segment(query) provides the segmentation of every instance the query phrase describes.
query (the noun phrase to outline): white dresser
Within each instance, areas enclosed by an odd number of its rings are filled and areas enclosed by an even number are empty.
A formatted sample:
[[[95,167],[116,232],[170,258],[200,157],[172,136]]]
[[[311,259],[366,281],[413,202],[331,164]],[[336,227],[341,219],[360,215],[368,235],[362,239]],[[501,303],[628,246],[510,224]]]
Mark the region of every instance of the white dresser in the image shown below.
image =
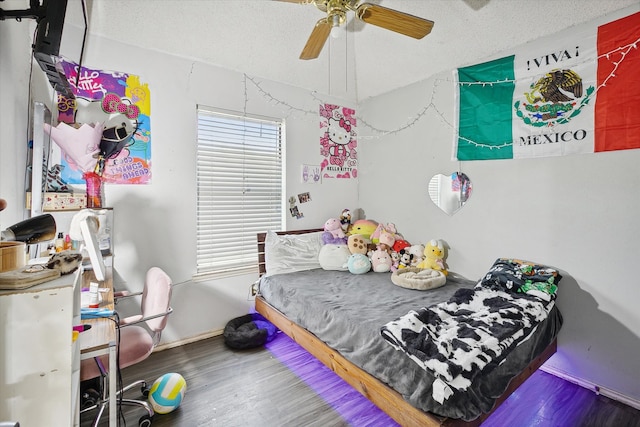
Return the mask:
[[[78,426],[80,348],[77,341],[72,340],[72,327],[80,323],[80,288],[83,284],[78,272],[22,290],[0,291],[0,421],[18,421],[21,427],[43,427],[55,422],[56,426]]]

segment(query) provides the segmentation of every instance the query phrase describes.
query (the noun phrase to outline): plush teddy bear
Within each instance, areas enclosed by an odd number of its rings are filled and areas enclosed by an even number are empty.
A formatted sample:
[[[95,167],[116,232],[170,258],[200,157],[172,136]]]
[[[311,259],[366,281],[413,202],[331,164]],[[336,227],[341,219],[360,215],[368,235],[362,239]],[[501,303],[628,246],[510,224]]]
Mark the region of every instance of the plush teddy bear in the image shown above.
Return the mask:
[[[446,275],[448,274],[445,266],[444,259],[444,247],[442,241],[434,239],[431,239],[425,246],[424,253],[425,259],[417,265],[418,268],[427,269],[431,269],[439,271]]]

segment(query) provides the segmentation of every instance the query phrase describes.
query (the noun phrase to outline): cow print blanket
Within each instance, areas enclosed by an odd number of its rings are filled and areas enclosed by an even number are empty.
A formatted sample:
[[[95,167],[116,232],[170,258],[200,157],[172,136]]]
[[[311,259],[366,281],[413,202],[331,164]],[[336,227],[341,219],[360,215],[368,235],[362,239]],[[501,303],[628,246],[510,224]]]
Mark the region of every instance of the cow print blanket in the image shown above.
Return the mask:
[[[458,290],[449,301],[412,311],[401,317],[384,325],[381,330],[382,336],[395,348],[404,352],[422,368],[433,372],[436,377],[433,387],[433,398],[441,403],[453,394],[454,390],[463,391],[469,387],[477,376],[499,365],[512,349],[528,339],[535,330],[538,324],[544,320],[554,305],[554,299],[548,300],[524,293],[518,293],[495,287],[486,287],[479,283],[475,288]]]

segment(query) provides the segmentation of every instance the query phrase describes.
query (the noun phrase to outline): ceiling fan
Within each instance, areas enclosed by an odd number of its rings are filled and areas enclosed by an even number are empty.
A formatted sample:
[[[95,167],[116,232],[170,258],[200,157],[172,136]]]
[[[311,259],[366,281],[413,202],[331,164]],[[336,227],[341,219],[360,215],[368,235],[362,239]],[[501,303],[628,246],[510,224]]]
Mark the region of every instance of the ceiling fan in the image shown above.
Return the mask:
[[[408,36],[419,40],[431,32],[434,22],[406,13],[369,3],[358,4],[360,0],[275,0],[284,2],[304,4],[312,3],[328,15],[317,22],[300,56],[304,60],[314,59],[318,57],[333,28],[342,25],[346,20],[347,11],[355,12],[356,17],[366,23],[370,24]]]

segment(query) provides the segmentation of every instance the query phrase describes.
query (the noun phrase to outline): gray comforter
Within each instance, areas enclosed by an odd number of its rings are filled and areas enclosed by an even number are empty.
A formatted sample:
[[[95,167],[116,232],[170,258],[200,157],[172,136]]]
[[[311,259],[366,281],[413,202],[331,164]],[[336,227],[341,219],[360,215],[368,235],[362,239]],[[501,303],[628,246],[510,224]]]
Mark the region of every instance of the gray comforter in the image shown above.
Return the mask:
[[[457,391],[442,404],[432,398],[434,375],[420,367],[404,353],[395,349],[381,337],[380,330],[382,326],[416,308],[429,306],[447,300],[460,288],[472,288],[476,282],[450,276],[445,286],[427,291],[412,290],[396,286],[391,282],[390,273],[369,273],[357,276],[346,272],[315,270],[276,275],[262,278],[260,285],[260,293],[268,303],[283,313],[291,320],[308,330],[353,363],[396,390],[413,406],[445,417],[460,418],[469,421],[491,410],[497,398],[503,393],[512,377],[516,375],[555,338],[562,324],[562,317],[555,306],[547,318],[538,327],[533,337],[516,348],[505,362],[499,365],[488,374],[479,376],[470,387],[463,391]]]

